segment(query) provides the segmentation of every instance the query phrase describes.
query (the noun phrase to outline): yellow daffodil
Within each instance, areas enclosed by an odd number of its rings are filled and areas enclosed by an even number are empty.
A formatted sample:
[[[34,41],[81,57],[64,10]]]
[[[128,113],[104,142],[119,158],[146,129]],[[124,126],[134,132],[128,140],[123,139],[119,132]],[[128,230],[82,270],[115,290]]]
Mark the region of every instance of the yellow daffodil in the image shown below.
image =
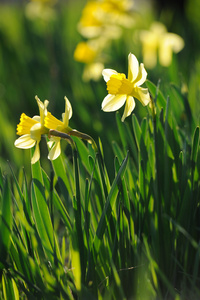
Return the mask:
[[[70,103],[66,96],[65,98],[65,113],[62,114],[62,121],[61,121],[56,118],[49,112],[48,112],[46,117],[45,120],[45,127],[52,130],[56,130],[62,132],[67,133],[72,130],[68,125],[70,119],[72,115],[72,108]],[[48,144],[51,149],[49,153],[48,157],[50,160],[54,160],[59,156],[61,152],[61,148],[60,143],[61,137],[57,136],[52,136],[49,141]]]
[[[105,81],[107,82],[107,86],[108,94],[104,99],[102,103],[102,107],[103,111],[108,112],[117,110],[125,104],[125,109],[122,117],[122,121],[124,121],[126,117],[130,115],[133,110],[135,106],[134,98],[136,98],[145,106],[149,104],[150,100],[150,96],[147,88],[139,87],[146,81],[147,73],[142,62],[139,67],[139,64],[137,58],[131,52],[128,56],[128,78],[122,73],[118,73],[117,71],[110,69],[104,69],[102,73]]]
[[[91,43],[87,42],[79,42],[77,46],[74,53],[74,59],[77,61],[85,63],[92,63],[95,59],[97,55],[98,51],[99,50],[95,48],[97,47],[92,46]]]
[[[143,49],[143,57],[146,67],[151,68],[155,67],[157,62],[157,53],[158,55],[160,65],[167,67],[171,64],[172,58],[172,54],[173,52],[177,53],[183,49],[184,45],[184,41],[179,35],[172,33],[167,32],[166,28],[163,24],[158,22],[154,22],[151,26],[149,31],[143,29],[140,33],[140,38],[142,43]]]
[[[88,81],[92,79],[95,80],[99,80],[101,76],[104,65],[102,61],[101,52],[106,42],[107,41],[103,38],[99,38],[94,40],[94,39],[87,42],[80,42],[77,46],[74,53],[74,58],[75,60],[80,62],[85,63],[85,65],[83,73],[83,79],[84,81]]]
[[[82,15],[78,27],[79,32],[86,38],[93,38],[99,36],[114,38],[118,38],[121,33],[119,26],[130,27],[133,23],[133,19],[130,14],[132,7],[132,0],[101,0],[97,1],[88,1],[86,5],[83,10]]]
[[[20,118],[20,122],[17,126],[17,134],[21,136],[16,140],[14,144],[17,148],[26,149],[32,148],[32,147],[36,145],[35,151],[31,161],[32,165],[33,164],[38,161],[40,157],[39,144],[42,134],[44,134],[48,132],[47,128],[44,127],[44,121],[45,117],[47,114],[47,107],[49,102],[46,99],[43,104],[37,96],[35,98],[37,102],[39,108],[40,116],[35,116],[32,118],[29,117],[25,114],[23,112]]]

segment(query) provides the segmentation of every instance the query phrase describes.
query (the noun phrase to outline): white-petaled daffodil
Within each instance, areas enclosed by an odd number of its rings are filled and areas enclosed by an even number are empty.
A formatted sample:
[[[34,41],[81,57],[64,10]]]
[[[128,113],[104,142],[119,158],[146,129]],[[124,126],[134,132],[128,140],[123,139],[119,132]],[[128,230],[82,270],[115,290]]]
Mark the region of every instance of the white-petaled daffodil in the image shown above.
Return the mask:
[[[150,95],[147,88],[139,87],[146,81],[147,73],[142,62],[139,66],[137,58],[131,52],[128,56],[128,78],[126,78],[126,75],[122,73],[118,73],[117,71],[110,69],[104,69],[102,73],[103,77],[107,84],[108,95],[104,99],[102,103],[102,110],[106,112],[115,111],[122,107],[125,103],[125,109],[122,117],[122,121],[131,114],[135,106],[135,102],[134,98],[137,98],[142,104],[144,106],[148,105],[150,101]]]
[[[140,30],[140,39],[142,43],[143,58],[146,68],[154,68],[157,63],[157,56],[159,61],[160,65],[167,67],[171,64],[173,52],[176,53],[180,52],[184,46],[184,42],[183,38],[176,34],[175,33],[167,32],[165,25],[159,22],[153,22],[149,30]]]
[[[71,131],[72,130],[68,125],[70,117],[71,119],[72,113],[72,108],[70,103],[66,96],[65,99],[65,111],[62,115],[62,121],[53,116],[49,111],[45,119],[45,127],[52,130],[56,130],[60,132],[67,133]],[[48,144],[51,149],[50,149],[48,157],[50,160],[54,160],[59,156],[61,152],[61,148],[60,143],[61,137],[57,136],[51,136],[49,141]]]
[[[25,113],[22,113],[20,118],[20,122],[17,126],[17,134],[21,136],[16,140],[14,144],[17,148],[26,149],[32,148],[32,147],[36,145],[35,151],[31,161],[32,164],[36,163],[40,158],[39,141],[40,143],[41,137],[42,135],[48,133],[48,129],[44,127],[44,120],[47,113],[48,100],[45,100],[43,104],[37,96],[35,98],[37,102],[39,109],[40,116],[35,116],[32,118],[28,117]]]

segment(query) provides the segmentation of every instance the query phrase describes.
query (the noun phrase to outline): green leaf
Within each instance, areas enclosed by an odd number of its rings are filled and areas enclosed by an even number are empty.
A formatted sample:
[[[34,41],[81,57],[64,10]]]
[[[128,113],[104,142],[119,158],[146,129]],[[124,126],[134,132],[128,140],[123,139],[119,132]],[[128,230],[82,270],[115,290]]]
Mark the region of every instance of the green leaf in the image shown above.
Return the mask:
[[[12,227],[12,216],[11,207],[12,209],[11,194],[10,185],[8,180],[7,177],[6,177],[4,185],[3,195],[2,200],[3,200],[2,207],[2,214],[0,220],[0,259],[4,264],[4,260],[6,260],[10,244],[10,239]]]
[[[56,176],[58,180],[58,182],[63,194],[66,197],[67,194],[69,194],[70,198],[73,199],[73,188],[70,181],[69,176],[70,175],[67,175],[65,167],[62,159],[60,155],[59,157],[51,162]]]
[[[154,85],[151,81],[147,80],[146,80],[145,84],[146,84],[150,92],[153,97],[153,98],[157,97],[156,102],[156,104],[160,110],[163,107],[165,111],[166,104],[166,101],[163,95],[159,89],[159,87],[158,89],[159,84],[158,82],[158,86]]]
[[[118,111],[116,114],[116,117],[117,125],[120,137],[122,142],[123,148],[125,150],[127,150],[126,132],[125,123],[121,121],[120,115]]]
[[[32,164],[32,201],[33,209],[35,220],[36,227],[40,236],[41,239],[46,246],[49,251],[52,251],[54,246],[53,229],[49,211],[46,200],[42,174],[39,161],[34,164]]]
[[[191,157],[191,161],[195,163],[197,160],[198,153],[199,149],[200,137],[200,132],[199,127],[196,127],[193,139],[192,148]]]
[[[122,163],[118,173],[113,183],[110,191],[107,198],[103,212],[99,222],[97,230],[95,235],[93,245],[94,243],[95,252],[98,253],[102,238],[103,238],[103,235],[107,226],[109,226],[109,222],[108,224],[111,215],[112,209],[113,206],[117,198],[117,195],[119,190],[118,185],[120,181],[124,174],[126,167],[128,159],[128,153],[127,155],[123,162]]]
[[[140,141],[142,132],[138,121],[136,116],[135,115],[134,113],[132,116],[132,122],[134,134],[138,150],[140,150]]]
[[[4,272],[2,276],[2,280],[3,292],[4,300],[19,300],[19,292],[16,284],[14,280],[14,279],[9,278]]]

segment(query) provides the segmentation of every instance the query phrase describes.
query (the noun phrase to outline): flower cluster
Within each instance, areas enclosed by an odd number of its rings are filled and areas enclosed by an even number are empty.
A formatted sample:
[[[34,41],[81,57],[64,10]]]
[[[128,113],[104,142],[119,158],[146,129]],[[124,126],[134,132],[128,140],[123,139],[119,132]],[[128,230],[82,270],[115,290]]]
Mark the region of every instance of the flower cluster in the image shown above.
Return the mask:
[[[80,138],[85,139],[92,144],[96,151],[96,145],[92,138],[86,134],[80,132],[71,128],[68,124],[70,119],[72,115],[72,109],[71,104],[65,96],[65,111],[62,115],[62,120],[60,120],[55,117],[49,112],[48,113],[47,108],[49,101],[45,100],[43,104],[37,96],[35,98],[37,102],[39,109],[39,116],[35,116],[31,118],[24,113],[22,113],[20,118],[20,122],[17,126],[17,133],[20,137],[16,140],[14,144],[17,148],[26,149],[31,148],[35,146],[35,150],[31,162],[32,164],[36,163],[40,158],[40,154],[39,145],[42,135],[48,135],[49,138],[48,145],[50,149],[48,157],[51,160],[55,160],[61,153],[61,149],[60,142],[63,137],[69,141],[69,142],[73,140],[69,136],[76,136]]]
[[[81,35],[87,40],[78,44],[75,50],[74,55],[74,59],[85,64],[85,67],[83,73],[83,80],[87,81],[91,79],[96,80],[100,78],[102,71],[104,67],[105,56],[104,52],[105,48],[109,46],[110,42],[114,39],[121,37],[123,27],[131,27],[133,24],[133,19],[131,16],[133,1],[131,0],[91,0],[87,2],[87,3],[84,9],[83,8],[82,16],[78,25],[78,29]]]

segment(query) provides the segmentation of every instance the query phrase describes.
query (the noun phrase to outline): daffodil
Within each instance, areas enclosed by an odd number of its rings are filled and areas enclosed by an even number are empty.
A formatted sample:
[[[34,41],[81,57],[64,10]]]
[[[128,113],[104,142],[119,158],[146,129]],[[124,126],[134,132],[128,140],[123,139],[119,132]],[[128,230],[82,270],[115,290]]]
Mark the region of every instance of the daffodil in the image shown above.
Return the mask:
[[[133,24],[133,19],[130,13],[132,9],[133,0],[101,0],[93,1],[89,0],[83,10],[81,18],[78,27],[79,32],[86,38],[92,38],[100,36],[108,37],[112,39],[120,37],[121,31],[119,26],[127,27],[131,27]]]
[[[38,161],[40,157],[39,144],[42,135],[48,133],[48,129],[44,127],[44,120],[47,113],[48,100],[45,100],[43,104],[37,96],[35,98],[37,102],[39,108],[40,116],[35,116],[32,118],[29,117],[24,113],[23,112],[20,118],[20,122],[17,126],[17,134],[21,136],[16,140],[14,144],[17,148],[26,149],[32,148],[32,147],[36,145],[35,151],[31,161],[32,165],[33,164]]]
[[[102,57],[101,53],[102,49],[106,43],[108,41],[102,37],[99,37],[101,38],[91,40],[87,42],[80,42],[77,46],[74,53],[74,59],[85,64],[83,74],[83,79],[84,81],[88,81],[92,79],[96,81],[100,79],[104,65],[102,61]]]
[[[91,42],[79,42],[77,46],[74,53],[74,59],[77,61],[85,63],[92,63],[95,59],[97,55],[98,51],[98,48],[92,45]]]
[[[166,27],[162,23],[158,22],[154,22],[151,26],[149,31],[145,30],[140,31],[140,38],[142,43],[143,49],[143,57],[146,67],[151,68],[155,67],[157,60],[158,55],[160,65],[167,67],[171,64],[173,51],[175,53],[180,52],[184,46],[184,40],[178,35],[174,33],[167,32]]]
[[[150,101],[150,96],[147,88],[139,87],[146,81],[147,73],[142,62],[139,66],[137,58],[131,52],[128,56],[128,78],[126,78],[126,75],[122,73],[118,73],[117,71],[110,69],[104,69],[102,73],[103,77],[107,84],[108,95],[104,99],[102,103],[102,109],[106,112],[115,111],[122,107],[125,103],[125,109],[122,117],[122,121],[124,121],[126,117],[131,114],[135,106],[135,102],[134,98],[137,98],[142,104],[144,106],[148,105]]]
[[[66,96],[65,99],[65,111],[62,115],[62,121],[53,116],[50,112],[48,112],[46,117],[45,118],[45,127],[52,130],[56,130],[60,132],[67,133],[71,131],[72,130],[68,125],[70,117],[71,119],[72,113],[72,108],[70,103]],[[61,151],[60,140],[61,142],[61,137],[57,136],[51,136],[49,141],[48,144],[51,149],[50,150],[48,157],[50,160],[54,160],[60,155]]]

